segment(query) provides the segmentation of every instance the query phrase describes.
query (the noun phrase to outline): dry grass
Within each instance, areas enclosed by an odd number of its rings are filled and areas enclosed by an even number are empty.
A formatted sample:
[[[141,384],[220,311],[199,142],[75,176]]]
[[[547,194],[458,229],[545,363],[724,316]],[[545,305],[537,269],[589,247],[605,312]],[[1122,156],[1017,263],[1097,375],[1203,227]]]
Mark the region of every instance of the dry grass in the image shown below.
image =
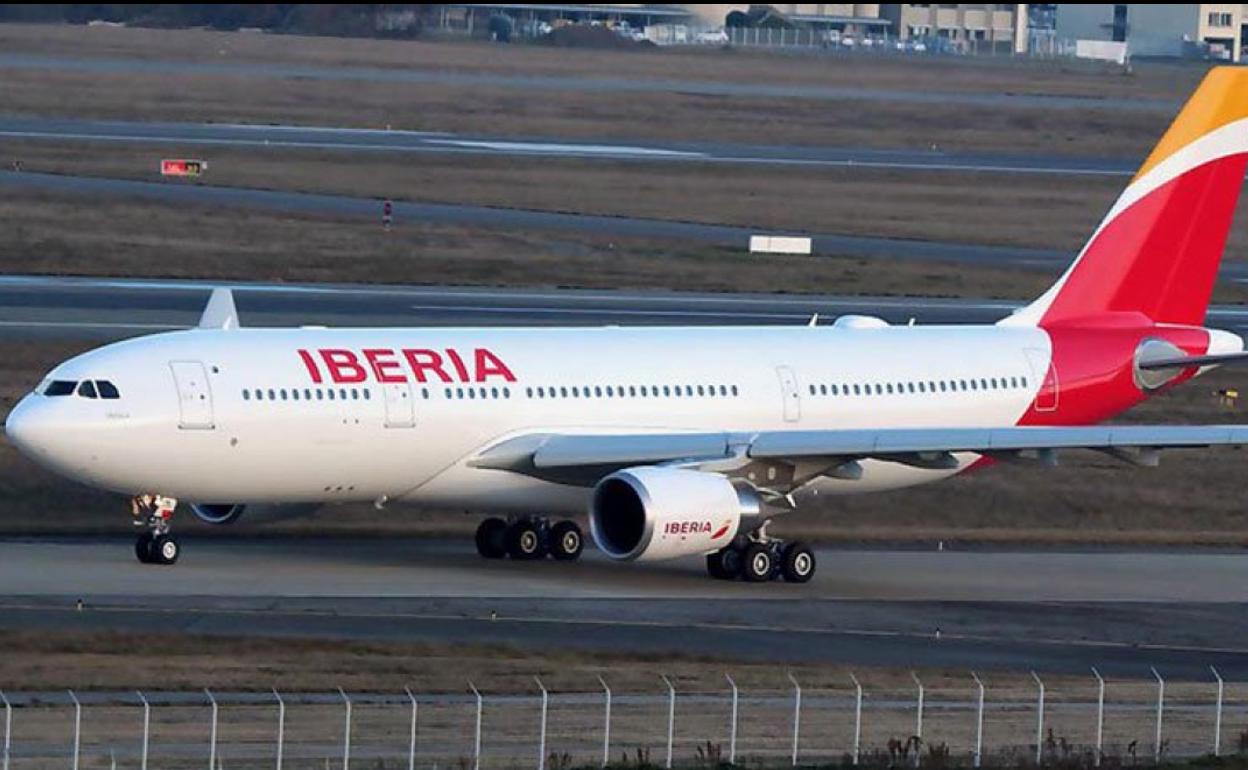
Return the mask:
[[[831,169],[744,167],[690,164],[639,164],[626,162],[401,154],[67,143],[11,142],[5,151],[30,171],[158,181],[157,164],[160,157],[204,157],[210,162],[206,183],[220,186],[333,193],[364,197],[636,217],[800,231],[828,231],[846,234],[1076,250],[1108,209],[1125,181],[1117,178]],[[1235,239],[1248,245],[1248,216]]]
[[[743,691],[789,692],[789,670],[810,690],[848,690],[850,669],[842,665],[802,664],[780,668],[774,664],[741,661],[677,650],[655,654],[598,651],[591,655],[572,649],[527,650],[514,647],[374,642],[182,634],[66,631],[51,635],[36,631],[0,631],[0,644],[7,653],[0,659],[0,678],[7,690],[75,688],[85,690],[200,690],[267,691],[272,687],[287,691],[325,691],[339,686],[354,692],[389,692],[408,684],[423,693],[465,692],[468,679],[478,683],[487,694],[534,692],[533,676],[538,674],[552,691],[596,691],[600,674],[608,678],[615,692],[665,693],[656,672],[667,673],[682,692],[724,692],[723,671],[728,668]],[[912,693],[911,668],[864,667],[856,670],[865,686],[876,691],[891,689]],[[997,700],[1035,696],[1031,677],[1001,674],[986,678]],[[955,689],[964,695],[971,691],[966,671],[929,668],[917,669],[930,690]],[[1089,677],[1054,675],[1045,678],[1052,689],[1090,689]],[[1150,682],[1137,689],[1125,683],[1115,688],[1115,697],[1147,693]]]
[[[17,223],[0,231],[0,258],[9,272],[93,275],[140,275],[253,280],[568,286],[762,292],[800,290],[851,293],[965,296],[1035,296],[1048,284],[1049,276],[1006,269],[966,270],[963,266],[901,261],[884,267],[867,260],[831,257],[754,257],[739,249],[676,241],[537,231],[509,231],[403,222],[386,234],[378,221],[203,206],[172,205],[119,198],[97,201],[71,195],[30,194],[0,188],[0,220]]]
[[[575,74],[633,79],[686,79],[770,84],[805,84],[929,92],[1028,93],[1088,96],[1092,106],[1079,109],[987,108],[947,105],[697,95],[678,91],[611,93],[508,89],[488,86],[353,82],[238,75],[81,73],[15,69],[6,71],[0,90],[8,114],[162,120],[269,122],[380,127],[554,137],[689,140],[925,148],[1142,157],[1165,127],[1169,111],[1096,109],[1096,96],[1158,98],[1179,101],[1203,73],[1203,68],[1148,64],[1129,77],[1095,67],[1047,62],[976,62],[771,56],[737,51],[655,51],[644,54],[459,43],[406,43],[181,31],[154,31],[32,26],[0,26],[0,49],[59,55],[263,63],[344,64],[538,76]]]

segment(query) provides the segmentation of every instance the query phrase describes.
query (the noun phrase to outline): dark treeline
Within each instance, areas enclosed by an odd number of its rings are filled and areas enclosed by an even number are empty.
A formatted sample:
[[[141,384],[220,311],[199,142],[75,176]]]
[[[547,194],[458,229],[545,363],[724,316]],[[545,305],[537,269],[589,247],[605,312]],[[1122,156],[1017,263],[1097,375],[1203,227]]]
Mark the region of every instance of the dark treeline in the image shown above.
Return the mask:
[[[60,22],[83,24],[95,21],[115,22],[133,26],[168,28],[208,28],[228,31],[243,28],[257,28],[273,32],[358,36],[411,36],[418,35],[435,6],[418,4],[56,4],[0,4],[0,22]]]

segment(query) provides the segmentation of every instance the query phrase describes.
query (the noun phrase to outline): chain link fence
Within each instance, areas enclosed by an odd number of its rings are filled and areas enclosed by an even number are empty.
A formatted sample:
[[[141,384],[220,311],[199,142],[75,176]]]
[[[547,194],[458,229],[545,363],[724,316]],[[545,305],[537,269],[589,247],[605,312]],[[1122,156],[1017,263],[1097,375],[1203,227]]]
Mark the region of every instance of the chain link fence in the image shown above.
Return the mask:
[[[663,676],[653,692],[616,692],[605,679],[581,692],[554,692],[535,679],[531,693],[496,693],[469,683],[463,693],[227,692],[29,692],[0,694],[3,722],[2,770],[105,768],[271,768],[483,770],[530,767],[545,770],[612,765],[663,768],[733,764],[775,767],[831,762],[863,766],[918,767],[1051,765],[1097,767],[1248,751],[1248,685],[1225,683],[1212,670],[1209,682],[1106,682],[1097,675],[1082,684],[1066,678],[1053,687],[1036,675],[1030,685],[993,686],[970,674],[963,685],[926,686],[916,675],[910,688],[870,688],[851,675],[844,688],[805,688],[793,677],[788,689],[746,691],[725,674],[722,690],[684,690]]]

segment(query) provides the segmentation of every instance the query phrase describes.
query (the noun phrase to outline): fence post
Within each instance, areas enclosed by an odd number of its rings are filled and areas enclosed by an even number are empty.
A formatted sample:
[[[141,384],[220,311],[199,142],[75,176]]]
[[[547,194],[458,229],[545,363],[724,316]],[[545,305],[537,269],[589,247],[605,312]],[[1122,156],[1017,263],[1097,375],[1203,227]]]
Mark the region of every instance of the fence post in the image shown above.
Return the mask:
[[[0,691],[0,701],[2,701],[5,711],[5,729],[3,751],[3,770],[9,770],[11,747],[11,733],[12,711],[11,705],[3,691]]]
[[[792,739],[791,762],[794,767],[798,764],[800,727],[801,699],[802,693],[800,685],[791,672],[789,672],[788,677],[794,687],[795,696],[794,701],[793,732]]]
[[[862,707],[863,691],[861,684],[852,671],[848,674],[856,689],[855,719],[853,745],[852,764],[857,766],[859,763]]]
[[[1215,710],[1214,751],[1215,758],[1220,755],[1222,719],[1223,710],[1224,682],[1217,669],[1210,665],[1210,669],[1214,676],[1217,682],[1217,698]]]
[[[343,770],[349,770],[351,742],[352,712],[352,703],[350,698],[340,686],[338,691],[345,704],[344,731],[343,754]]]
[[[203,690],[211,705],[210,753],[209,756],[209,770],[216,770],[216,755],[217,741],[218,719],[218,705],[216,699],[207,687]]]
[[[547,729],[548,703],[548,692],[538,677],[536,675],[534,678],[541,692],[541,709],[538,770],[545,770],[545,752]]]
[[[920,761],[923,727],[924,703],[924,687],[916,672],[912,672],[912,678],[916,685],[918,691],[916,709],[916,729],[915,733],[916,741],[915,749],[914,766],[918,769]]]
[[[676,691],[673,685],[666,675],[661,675],[669,690],[668,717],[667,745],[665,766],[668,770],[672,767],[673,753],[674,729]]]
[[[409,761],[408,766],[409,770],[415,770],[415,764],[417,733],[418,703],[416,698],[408,686],[404,689],[410,701],[411,705],[410,736],[409,745]]]
[[[1151,670],[1158,683],[1158,696],[1156,712],[1156,728],[1154,746],[1154,759],[1155,763],[1160,761],[1162,736],[1162,731],[1164,704],[1165,682],[1154,666]]]
[[[143,731],[141,751],[141,770],[147,770],[147,764],[149,743],[150,725],[150,705],[144,694],[140,691],[136,691],[142,703],[144,711],[143,724]]]
[[[474,743],[473,764],[474,770],[479,770],[480,766],[481,742],[481,732],[483,705],[483,699],[480,693],[470,680],[469,686],[476,698],[476,712],[474,738]]]
[[[604,678],[600,674],[599,679],[604,691],[604,702],[605,706],[603,740],[603,749],[602,766],[605,767],[609,764],[610,756],[611,718],[612,694],[610,689]]]
[[[285,711],[285,705],[284,700],[274,687],[272,691],[278,703],[278,729],[276,751],[276,770],[282,770],[284,743]]]
[[[1101,763],[1103,748],[1103,731],[1104,713],[1105,681],[1094,666],[1091,670],[1097,680],[1098,684],[1097,718],[1096,727],[1096,753],[1094,759],[1094,767],[1099,767]]]
[[[80,761],[81,710],[81,703],[72,689],[68,693],[74,705],[75,709],[74,738],[72,760],[72,770],[78,770]]]
[[[1045,702],[1045,686],[1043,682],[1034,670],[1030,673],[1037,684],[1039,689],[1037,709],[1036,765],[1042,764],[1043,750],[1044,720]]]
[[[975,672],[972,672],[973,679],[978,689],[976,727],[976,737],[975,748],[973,758],[973,766],[977,768],[981,767],[982,757],[983,719],[985,689],[983,683]]]
[[[739,695],[737,686],[731,676],[726,673],[725,676],[732,690],[729,745],[729,764],[735,764],[736,754],[736,747],[738,727],[738,713]]]

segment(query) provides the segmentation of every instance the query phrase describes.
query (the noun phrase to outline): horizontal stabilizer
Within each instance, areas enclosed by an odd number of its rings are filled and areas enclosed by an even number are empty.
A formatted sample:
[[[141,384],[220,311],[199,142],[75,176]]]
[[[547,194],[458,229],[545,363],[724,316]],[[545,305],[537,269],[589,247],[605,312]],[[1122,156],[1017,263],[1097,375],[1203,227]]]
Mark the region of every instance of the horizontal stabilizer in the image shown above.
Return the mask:
[[[240,324],[231,289],[223,288],[216,288],[212,292],[198,325],[202,329],[208,329],[229,330],[238,328]]]
[[[1248,352],[1233,352],[1235,353],[1214,354],[1195,356],[1179,356],[1141,361],[1137,365],[1140,370],[1159,370],[1221,365],[1243,363],[1248,363]]]

